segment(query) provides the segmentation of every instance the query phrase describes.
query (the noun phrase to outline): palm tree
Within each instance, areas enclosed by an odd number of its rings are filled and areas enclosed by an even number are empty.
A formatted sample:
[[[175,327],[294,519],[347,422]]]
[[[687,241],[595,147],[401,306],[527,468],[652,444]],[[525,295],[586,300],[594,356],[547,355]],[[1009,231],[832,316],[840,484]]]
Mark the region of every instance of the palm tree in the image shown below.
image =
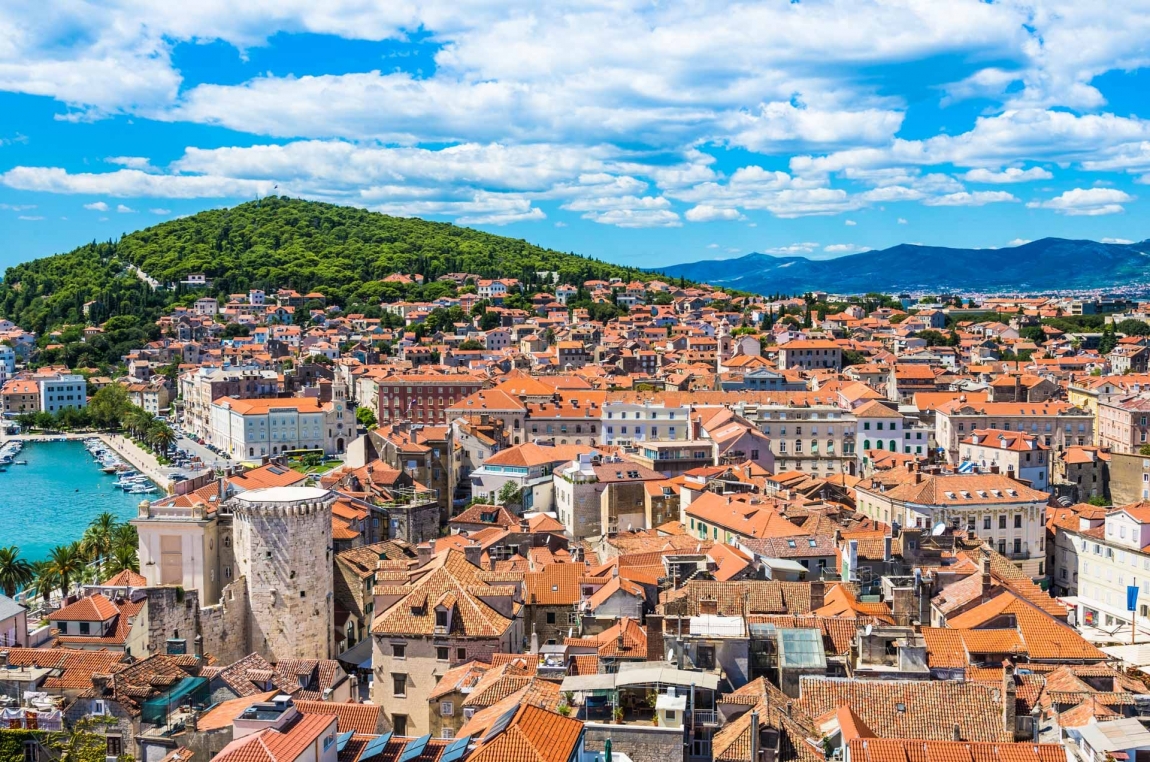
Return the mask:
[[[34,577],[34,570],[32,564],[26,560],[19,557],[19,549],[15,546],[0,548],[0,588],[7,597],[14,597],[20,589],[30,584]]]
[[[81,540],[81,544],[86,558],[99,561],[104,559],[110,554],[113,532],[118,525],[118,521],[115,515],[107,511],[100,514],[91,521]]]
[[[85,565],[79,542],[74,542],[67,545],[57,546],[50,551],[49,560],[52,571],[56,577],[57,585],[63,598],[67,596],[71,588],[71,583],[80,576]]]
[[[113,576],[124,570],[129,570],[135,572],[139,572],[139,565],[137,552],[135,548],[124,546],[117,546],[107,561],[106,566],[106,571],[109,575]]]
[[[130,524],[125,523],[123,524],[118,524],[114,529],[111,536],[110,555],[114,556],[119,554],[121,555],[128,552],[136,553],[139,544],[138,533],[136,527]]]
[[[51,595],[58,585],[58,578],[50,560],[33,562],[33,569],[34,577],[30,585],[31,590],[46,603],[50,600]]]
[[[173,431],[168,425],[161,423],[156,423],[148,430],[147,439],[148,443],[152,446],[153,450],[160,454],[166,453],[169,447],[177,442],[177,437]]]
[[[154,420],[152,416],[141,408],[133,407],[124,417],[124,424],[132,433],[138,437],[143,435]]]

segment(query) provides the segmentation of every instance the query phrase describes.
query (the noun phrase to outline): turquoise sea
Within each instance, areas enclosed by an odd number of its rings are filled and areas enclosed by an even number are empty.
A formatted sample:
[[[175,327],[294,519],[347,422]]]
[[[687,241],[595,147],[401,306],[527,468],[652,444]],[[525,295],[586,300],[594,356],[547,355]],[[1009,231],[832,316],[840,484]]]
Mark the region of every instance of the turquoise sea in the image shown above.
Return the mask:
[[[12,465],[0,474],[0,546],[17,545],[24,559],[31,561],[45,559],[52,547],[79,539],[91,520],[104,511],[112,512],[123,520],[134,518],[141,495],[129,495],[113,486],[114,476],[104,474],[80,441],[61,442],[28,442],[16,459],[28,461],[28,465]]]

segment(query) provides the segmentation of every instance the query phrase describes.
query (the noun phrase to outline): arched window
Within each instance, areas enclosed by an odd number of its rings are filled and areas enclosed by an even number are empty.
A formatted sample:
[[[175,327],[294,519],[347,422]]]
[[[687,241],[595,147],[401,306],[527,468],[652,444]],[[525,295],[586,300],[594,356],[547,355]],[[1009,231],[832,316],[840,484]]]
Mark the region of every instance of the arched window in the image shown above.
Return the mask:
[[[895,440],[891,440],[889,444],[889,451],[893,452],[897,452],[896,446],[896,442]]]
[[[869,439],[865,439],[867,440],[864,440],[864,451],[866,450],[870,450],[871,448],[871,442]]]

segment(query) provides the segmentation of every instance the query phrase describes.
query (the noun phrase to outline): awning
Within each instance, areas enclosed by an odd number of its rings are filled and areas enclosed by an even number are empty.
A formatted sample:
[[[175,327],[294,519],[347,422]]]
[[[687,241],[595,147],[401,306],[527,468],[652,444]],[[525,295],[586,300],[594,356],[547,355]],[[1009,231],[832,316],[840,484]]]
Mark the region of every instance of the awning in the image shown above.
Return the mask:
[[[356,668],[363,669],[370,669],[372,665],[372,639],[369,637],[364,639],[346,651],[336,657],[341,663],[348,664]]]
[[[619,664],[619,672],[611,674],[580,675],[566,677],[561,684],[561,690],[581,692],[597,690],[607,690],[646,685],[673,685],[687,687],[693,686],[706,690],[717,690],[719,683],[719,677],[713,673],[683,670],[648,662],[624,663]]]

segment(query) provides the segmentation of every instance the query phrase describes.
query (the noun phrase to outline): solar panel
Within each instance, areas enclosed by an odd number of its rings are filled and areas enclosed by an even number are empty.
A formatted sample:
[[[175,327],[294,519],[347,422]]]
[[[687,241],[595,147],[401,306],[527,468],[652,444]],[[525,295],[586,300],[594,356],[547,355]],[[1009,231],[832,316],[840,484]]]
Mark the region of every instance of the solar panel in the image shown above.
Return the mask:
[[[392,733],[388,732],[384,734],[376,737],[369,741],[358,759],[362,760],[366,760],[374,756],[382,754],[385,748],[392,737]]]
[[[349,731],[337,734],[337,752],[342,752],[354,733],[354,731]]]
[[[463,757],[466,753],[470,740],[470,736],[466,736],[457,739],[447,746],[440,758],[439,762],[455,762]]]
[[[428,734],[408,743],[399,758],[398,762],[409,762],[415,759],[421,755],[427,746],[431,738],[430,734]]]
[[[491,725],[487,733],[481,741],[487,742],[505,730],[520,707],[517,705],[509,709]]]

